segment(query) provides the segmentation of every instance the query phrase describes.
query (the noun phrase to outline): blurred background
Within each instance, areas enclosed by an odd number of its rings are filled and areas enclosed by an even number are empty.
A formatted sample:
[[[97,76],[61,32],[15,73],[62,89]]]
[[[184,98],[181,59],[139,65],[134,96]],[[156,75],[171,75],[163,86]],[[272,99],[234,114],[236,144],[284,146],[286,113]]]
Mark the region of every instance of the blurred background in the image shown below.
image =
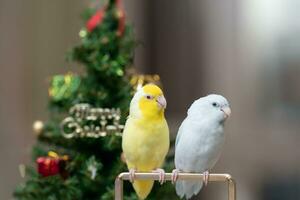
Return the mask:
[[[219,93],[229,98],[233,114],[226,127],[227,141],[221,158],[213,171],[231,173],[237,181],[238,199],[249,200],[275,200],[279,199],[292,200],[300,199],[300,36],[300,2],[296,0],[227,0],[223,1],[209,0],[175,0],[171,1],[163,0],[142,1],[131,0],[123,2],[130,22],[134,25],[137,39],[143,43],[136,50],[135,66],[139,72],[160,74],[168,102],[167,116],[174,136],[179,125],[186,115],[186,110],[193,100],[210,93]],[[20,163],[30,163],[30,151],[35,139],[32,129],[32,122],[38,119],[47,120],[48,77],[55,74],[71,71],[81,72],[81,67],[65,62],[64,53],[79,41],[78,33],[83,24],[79,16],[89,1],[59,0],[32,0],[22,1],[0,0],[0,156],[1,160],[0,175],[0,199],[12,199],[11,194],[17,183],[22,181],[18,168]],[[212,183],[201,192],[201,198],[216,199],[227,199],[226,185],[219,183]]]

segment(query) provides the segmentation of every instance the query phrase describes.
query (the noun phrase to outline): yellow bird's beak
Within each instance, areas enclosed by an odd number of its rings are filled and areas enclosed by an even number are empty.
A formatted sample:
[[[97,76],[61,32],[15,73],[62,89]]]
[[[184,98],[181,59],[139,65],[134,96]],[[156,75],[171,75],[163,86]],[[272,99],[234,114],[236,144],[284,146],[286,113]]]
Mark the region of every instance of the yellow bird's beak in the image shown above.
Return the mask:
[[[167,103],[165,98],[162,94],[160,97],[159,95],[156,101],[161,108],[165,109],[167,105]]]

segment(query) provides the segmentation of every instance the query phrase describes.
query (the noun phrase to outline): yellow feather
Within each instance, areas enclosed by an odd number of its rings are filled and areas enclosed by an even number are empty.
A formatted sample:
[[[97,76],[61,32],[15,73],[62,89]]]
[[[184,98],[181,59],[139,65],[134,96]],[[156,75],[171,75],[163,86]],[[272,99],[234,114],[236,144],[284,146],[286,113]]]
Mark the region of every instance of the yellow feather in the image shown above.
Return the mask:
[[[135,169],[140,172],[150,172],[155,169],[161,167],[169,148],[169,131],[167,123],[164,117],[164,110],[160,108],[155,101],[155,97],[151,103],[151,101],[141,97],[138,103],[142,115],[138,118],[132,117],[130,114],[124,127],[122,146],[127,164],[129,169]],[[135,181],[133,186],[140,199],[145,199],[150,192],[153,186],[153,181]],[[156,97],[162,94],[161,90],[155,85],[151,85],[152,87],[147,87],[146,94],[150,94]]]
[[[143,89],[145,93],[158,96],[161,95],[162,95],[162,90],[157,86],[153,84],[148,84],[144,86]]]
[[[146,199],[146,198],[149,194],[150,193],[154,183],[154,181],[147,181],[141,180],[143,181],[135,181],[133,182],[133,186],[139,198],[143,200]]]

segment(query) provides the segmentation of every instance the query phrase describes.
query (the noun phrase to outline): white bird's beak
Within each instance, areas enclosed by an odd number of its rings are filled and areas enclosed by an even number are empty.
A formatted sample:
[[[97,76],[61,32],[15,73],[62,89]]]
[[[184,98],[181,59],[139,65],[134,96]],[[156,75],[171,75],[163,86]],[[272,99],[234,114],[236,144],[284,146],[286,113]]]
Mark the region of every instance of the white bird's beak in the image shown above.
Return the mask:
[[[221,110],[223,112],[224,112],[226,120],[230,115],[231,113],[231,109],[227,106],[226,107],[222,107]]]
[[[165,97],[162,95],[158,97],[157,100],[156,100],[159,106],[164,109],[166,108],[167,104]]]

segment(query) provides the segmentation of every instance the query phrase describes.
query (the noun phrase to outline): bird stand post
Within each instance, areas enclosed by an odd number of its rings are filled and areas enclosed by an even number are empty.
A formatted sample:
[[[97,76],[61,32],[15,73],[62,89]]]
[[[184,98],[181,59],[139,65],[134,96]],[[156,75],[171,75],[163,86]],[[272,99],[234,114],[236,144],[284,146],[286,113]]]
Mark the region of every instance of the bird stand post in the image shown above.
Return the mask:
[[[236,185],[234,179],[228,174],[209,174],[209,182],[227,182],[228,186],[228,200],[236,200]],[[126,180],[130,180],[129,177],[129,173],[124,173],[126,172],[119,174],[115,181],[115,200],[123,200],[123,181]],[[178,173],[178,180],[187,180],[185,181],[193,180],[197,180],[202,181],[203,179],[203,174],[187,173]],[[135,180],[159,180],[159,174],[157,173],[135,173]],[[171,181],[171,178],[172,174],[170,173],[166,173],[165,176],[165,180],[170,181]]]

